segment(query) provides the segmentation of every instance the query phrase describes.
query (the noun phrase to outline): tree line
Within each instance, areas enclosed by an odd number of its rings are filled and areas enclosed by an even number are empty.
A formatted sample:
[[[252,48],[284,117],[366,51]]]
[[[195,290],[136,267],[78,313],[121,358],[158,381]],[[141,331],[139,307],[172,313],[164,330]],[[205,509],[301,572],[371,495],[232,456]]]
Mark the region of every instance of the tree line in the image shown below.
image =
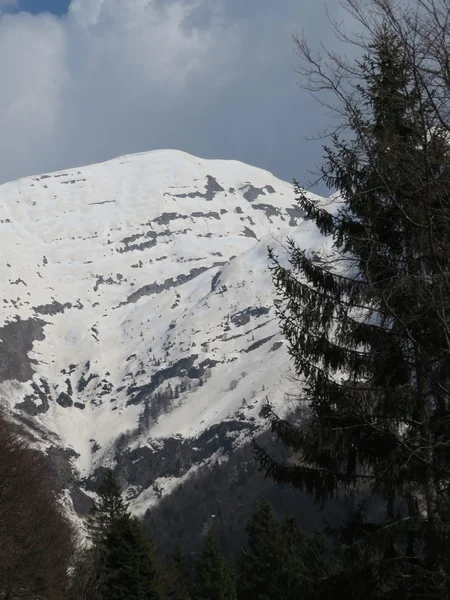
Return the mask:
[[[277,519],[267,502],[257,506],[246,527],[247,545],[234,560],[223,554],[212,529],[205,532],[203,547],[192,563],[177,544],[169,561],[162,560],[140,521],[131,516],[112,472],[104,479],[88,525],[90,542],[70,552],[70,535],[50,491],[31,491],[46,509],[36,517],[16,479],[17,469],[4,473],[5,494],[0,496],[0,510],[4,510],[0,571],[0,590],[4,598],[60,598],[95,600],[161,599],[204,600],[257,600],[324,599],[339,596],[358,599],[445,599],[450,595],[450,0],[344,0],[353,22],[353,38],[338,24],[331,24],[340,42],[350,44],[359,57],[355,60],[325,49],[315,53],[303,37],[295,36],[303,86],[318,96],[335,118],[320,175],[336,194],[329,205],[308,195],[297,181],[295,187],[299,204],[309,220],[331,243],[331,253],[319,257],[291,239],[285,249],[269,251],[279,320],[299,382],[300,420],[280,417],[268,403],[264,410],[275,438],[292,452],[288,461],[281,460],[266,447],[254,441],[255,460],[268,477],[310,494],[322,507],[343,493],[351,500],[347,517],[337,526],[325,526],[312,533],[302,533],[295,518]],[[38,459],[12,434],[0,435],[6,454],[34,465]],[[52,549],[39,536],[15,534],[13,499],[18,497],[18,522],[33,522],[36,529],[48,527]]]
[[[193,563],[186,557],[180,544],[175,542],[171,555],[166,560],[159,554],[141,521],[131,515],[121,493],[121,489],[112,471],[108,471],[98,490],[98,499],[94,504],[88,523],[89,542],[80,546],[73,558],[67,598],[71,600],[219,600],[257,599],[290,600],[311,597],[304,583],[304,577],[314,577],[329,560],[329,548],[326,537],[320,532],[305,535],[294,518],[281,520],[276,518],[269,503],[264,501],[259,504],[246,526],[248,544],[236,560],[226,555],[221,549],[212,526],[204,532],[203,543]]]

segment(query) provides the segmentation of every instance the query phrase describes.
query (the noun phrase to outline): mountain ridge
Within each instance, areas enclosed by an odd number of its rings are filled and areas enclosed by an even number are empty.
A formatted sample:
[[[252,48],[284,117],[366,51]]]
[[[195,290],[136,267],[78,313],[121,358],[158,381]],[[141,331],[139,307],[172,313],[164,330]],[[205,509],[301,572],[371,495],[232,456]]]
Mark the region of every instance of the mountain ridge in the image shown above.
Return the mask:
[[[316,253],[324,241],[295,202],[293,187],[263,170],[235,161],[203,160],[179,151],[164,150],[121,157],[99,164],[25,178],[0,186],[0,227],[2,243],[2,321],[0,325],[0,399],[14,417],[34,429],[34,438],[45,452],[55,447],[67,452],[81,488],[91,495],[99,469],[122,463],[123,485],[138,512],[144,510],[197,468],[221,460],[263,426],[258,413],[267,396],[280,410],[289,407],[285,394],[293,388],[286,377],[290,364],[273,308],[273,291],[268,270],[267,247],[293,236]],[[172,476],[163,465],[168,452],[180,454],[180,465]],[[160,470],[151,469],[153,480],[142,474],[141,481],[131,473],[146,469],[131,461],[160,464]],[[195,445],[202,439],[203,451]]]

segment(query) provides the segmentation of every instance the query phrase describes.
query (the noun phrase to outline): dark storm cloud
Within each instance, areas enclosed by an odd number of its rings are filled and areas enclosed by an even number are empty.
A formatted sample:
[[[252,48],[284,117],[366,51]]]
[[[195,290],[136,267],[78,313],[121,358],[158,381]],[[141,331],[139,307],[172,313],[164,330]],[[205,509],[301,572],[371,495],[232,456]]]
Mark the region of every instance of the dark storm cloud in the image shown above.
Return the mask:
[[[304,137],[313,136],[326,123],[327,115],[299,86],[292,33],[303,28],[314,43],[334,43],[323,3],[316,0],[227,0],[223,2],[211,0],[72,0],[68,17],[23,14],[3,16],[0,20],[0,54],[12,58],[0,62],[3,92],[0,101],[2,132],[0,139],[0,180],[103,160],[123,154],[161,148],[177,148],[203,157],[237,159],[272,171],[279,177],[290,180],[294,177],[306,181],[308,171],[321,157],[320,143],[304,141]]]

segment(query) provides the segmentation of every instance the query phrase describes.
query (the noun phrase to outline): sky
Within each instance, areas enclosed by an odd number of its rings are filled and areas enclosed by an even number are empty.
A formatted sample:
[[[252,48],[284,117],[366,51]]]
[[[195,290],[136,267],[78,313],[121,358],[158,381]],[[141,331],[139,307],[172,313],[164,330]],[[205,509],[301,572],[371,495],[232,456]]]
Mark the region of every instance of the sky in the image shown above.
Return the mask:
[[[312,44],[334,42],[322,0],[139,0],[0,0],[0,79],[2,86],[0,97],[0,182],[30,175],[98,162],[126,154],[164,148],[176,148],[204,158],[235,159],[266,169],[285,180],[297,179],[307,188],[314,177],[311,173],[322,160],[321,142],[308,140],[322,129],[328,118],[323,108],[299,86],[299,76],[295,71],[299,63],[291,35],[304,29]]]

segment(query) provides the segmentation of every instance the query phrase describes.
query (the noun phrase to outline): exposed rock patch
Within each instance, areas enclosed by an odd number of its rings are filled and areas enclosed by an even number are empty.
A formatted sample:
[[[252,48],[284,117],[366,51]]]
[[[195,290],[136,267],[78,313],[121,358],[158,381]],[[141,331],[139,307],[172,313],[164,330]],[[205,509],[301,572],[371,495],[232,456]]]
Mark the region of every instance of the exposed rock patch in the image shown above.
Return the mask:
[[[45,339],[44,330],[45,322],[36,318],[31,318],[26,320],[19,320],[8,323],[0,328],[0,382],[11,380],[16,380],[22,382],[29,381],[33,376],[34,371],[28,354],[32,349],[35,341],[41,341]]]
[[[215,178],[209,175],[206,176],[207,182],[205,186],[205,192],[203,193],[196,191],[197,192],[192,192],[180,194],[175,194],[174,197],[179,198],[196,198],[198,197],[206,199],[208,201],[212,201],[217,193],[225,191],[223,187],[219,184]]]
[[[270,309],[266,307],[249,307],[245,309],[235,313],[230,316],[230,321],[237,327],[243,326],[249,323],[252,317],[257,317],[268,314],[270,311]]]
[[[243,196],[248,202],[252,202],[257,199],[261,195],[266,195],[266,191],[271,194],[275,193],[274,188],[270,185],[265,186],[261,188],[258,188],[249,183],[244,186],[240,188],[240,191],[245,190]]]
[[[121,303],[121,305],[137,302],[142,297],[161,293],[168,290],[179,286],[193,279],[199,275],[212,268],[224,265],[226,262],[215,262],[214,264],[208,267],[200,267],[191,269],[189,274],[180,274],[175,279],[173,278],[166,279],[164,283],[160,284],[154,283],[144,286],[129,296],[125,302]]]

